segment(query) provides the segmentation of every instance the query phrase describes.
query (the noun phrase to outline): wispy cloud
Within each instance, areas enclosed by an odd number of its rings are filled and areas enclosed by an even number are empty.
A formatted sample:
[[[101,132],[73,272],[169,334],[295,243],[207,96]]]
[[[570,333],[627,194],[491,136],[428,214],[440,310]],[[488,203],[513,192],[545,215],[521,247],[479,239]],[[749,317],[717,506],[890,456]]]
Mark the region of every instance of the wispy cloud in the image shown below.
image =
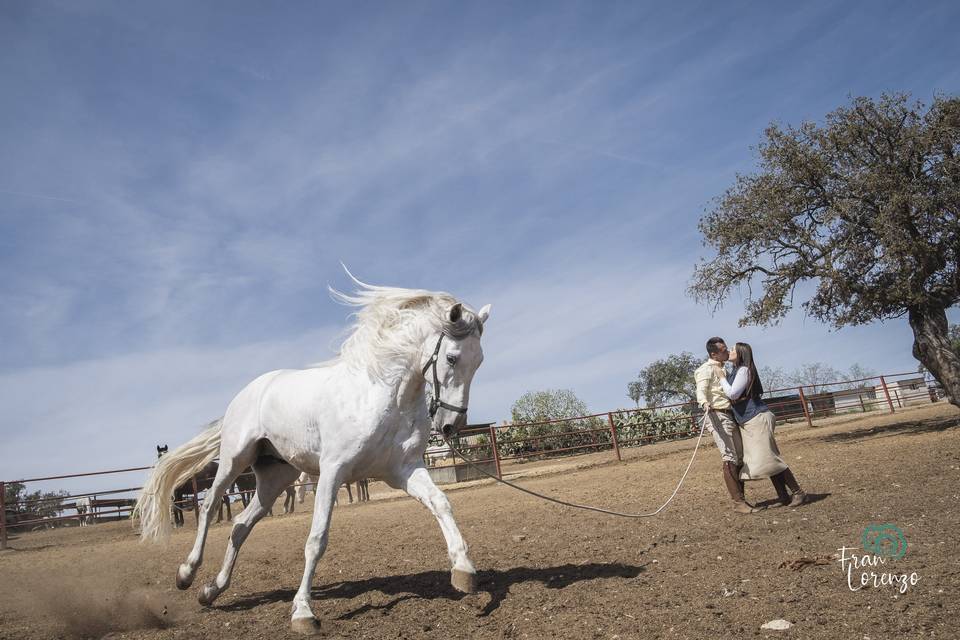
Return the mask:
[[[768,121],[818,117],[853,94],[891,89],[956,91],[959,46],[950,29],[960,15],[953,4],[876,11],[865,5],[808,4],[794,9],[748,5],[683,7],[556,5],[547,13],[523,4],[380,6],[376,12],[330,8],[225,14],[198,4],[186,17],[179,8],[69,5],[28,5],[0,27],[8,55],[0,62],[9,91],[0,105],[3,146],[0,150],[0,297],[0,396],[9,400],[45,395],[45,402],[24,402],[15,417],[46,435],[60,431],[74,454],[143,451],[143,434],[125,428],[141,413],[147,430],[203,423],[243,383],[265,369],[314,361],[324,354],[292,355],[343,324],[343,310],[328,302],[326,284],[341,284],[340,259],[369,282],[448,290],[475,304],[495,304],[472,408],[476,419],[506,418],[511,399],[531,388],[572,387],[597,410],[626,403],[624,385],[647,362],[679,350],[697,350],[707,333],[751,339],[770,364],[789,367],[798,360],[860,361],[880,371],[887,360],[909,361],[909,336],[897,323],[833,333],[797,314],[775,330],[737,330],[737,298],[713,318],[682,293],[701,248],[696,222],[707,203],[754,163],[749,149]],[[188,368],[194,394],[167,378]],[[17,437],[20,448],[31,446],[30,433],[0,426]],[[151,388],[133,373],[162,381]],[[896,345],[878,354],[874,344]]]

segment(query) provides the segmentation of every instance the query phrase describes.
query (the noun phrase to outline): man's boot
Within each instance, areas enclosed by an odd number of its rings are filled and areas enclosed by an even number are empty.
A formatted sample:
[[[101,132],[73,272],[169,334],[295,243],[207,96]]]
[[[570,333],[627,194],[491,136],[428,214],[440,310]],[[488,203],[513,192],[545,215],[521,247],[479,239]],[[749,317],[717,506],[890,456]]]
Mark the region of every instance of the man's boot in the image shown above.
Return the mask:
[[[791,498],[786,486],[786,482],[784,478],[784,471],[770,477],[770,479],[778,495],[779,505],[786,506],[790,504]]]
[[[723,475],[725,485],[729,493],[735,504],[734,510],[739,513],[753,513],[760,510],[754,508],[747,504],[745,500],[742,486],[737,476],[737,472],[738,466],[732,462],[723,462]]]

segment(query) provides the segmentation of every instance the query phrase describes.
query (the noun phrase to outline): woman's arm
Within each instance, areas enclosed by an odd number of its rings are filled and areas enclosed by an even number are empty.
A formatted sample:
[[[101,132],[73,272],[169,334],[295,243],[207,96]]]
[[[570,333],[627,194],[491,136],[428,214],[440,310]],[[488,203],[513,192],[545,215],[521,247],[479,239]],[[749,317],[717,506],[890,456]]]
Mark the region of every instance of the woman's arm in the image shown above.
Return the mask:
[[[735,400],[741,397],[746,390],[749,379],[749,370],[745,367],[738,367],[736,371],[732,384],[728,382],[724,377],[720,376],[720,383],[723,390],[729,399]]]

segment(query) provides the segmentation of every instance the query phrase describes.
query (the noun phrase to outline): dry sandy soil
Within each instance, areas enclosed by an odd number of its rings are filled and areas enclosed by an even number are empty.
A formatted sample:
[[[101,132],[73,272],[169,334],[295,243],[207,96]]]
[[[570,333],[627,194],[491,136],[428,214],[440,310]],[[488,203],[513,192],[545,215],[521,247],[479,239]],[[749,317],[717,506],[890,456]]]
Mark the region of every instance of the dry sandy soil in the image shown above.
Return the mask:
[[[658,518],[627,520],[560,507],[487,482],[447,492],[479,573],[480,593],[465,596],[451,589],[444,542],[434,518],[415,501],[380,492],[380,500],[335,509],[329,547],[313,584],[314,609],[322,621],[321,637],[380,638],[841,638],[960,637],[960,552],[957,548],[960,466],[960,411],[943,404],[887,414],[778,429],[781,450],[814,501],[797,509],[775,508],[753,515],[733,514],[722,487],[717,452],[705,443],[678,498]],[[217,571],[229,530],[226,524],[211,529],[206,563],[192,591],[175,590],[173,574],[193,541],[189,526],[161,545],[140,544],[126,522],[24,534],[10,541],[13,549],[0,553],[0,638],[289,638],[289,605],[302,572],[302,546],[311,520],[307,512],[264,519],[243,548],[232,586],[211,609],[197,604],[195,589]],[[691,440],[627,450],[622,463],[612,462],[610,452],[510,468],[524,486],[566,499],[634,511],[651,511],[671,493],[694,447]],[[842,545],[859,549],[864,527],[879,523],[896,524],[909,542],[907,556],[874,569],[879,573],[916,574],[919,581],[902,594],[891,585],[852,591],[835,554]],[[769,482],[749,483],[748,496],[761,502],[774,496]],[[794,625],[786,631],[761,630],[762,623],[783,618]],[[862,570],[853,570],[855,586]]]

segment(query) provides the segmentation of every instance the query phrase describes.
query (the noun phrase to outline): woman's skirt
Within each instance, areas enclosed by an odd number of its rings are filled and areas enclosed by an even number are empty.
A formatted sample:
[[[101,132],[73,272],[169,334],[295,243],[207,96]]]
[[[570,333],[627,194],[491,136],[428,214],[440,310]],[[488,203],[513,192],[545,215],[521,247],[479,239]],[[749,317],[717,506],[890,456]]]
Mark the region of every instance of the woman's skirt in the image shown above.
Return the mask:
[[[755,416],[741,426],[741,431],[743,447],[743,464],[740,475],[741,480],[753,480],[771,477],[787,469],[788,465],[783,460],[774,437],[775,416],[771,411],[765,411]]]

